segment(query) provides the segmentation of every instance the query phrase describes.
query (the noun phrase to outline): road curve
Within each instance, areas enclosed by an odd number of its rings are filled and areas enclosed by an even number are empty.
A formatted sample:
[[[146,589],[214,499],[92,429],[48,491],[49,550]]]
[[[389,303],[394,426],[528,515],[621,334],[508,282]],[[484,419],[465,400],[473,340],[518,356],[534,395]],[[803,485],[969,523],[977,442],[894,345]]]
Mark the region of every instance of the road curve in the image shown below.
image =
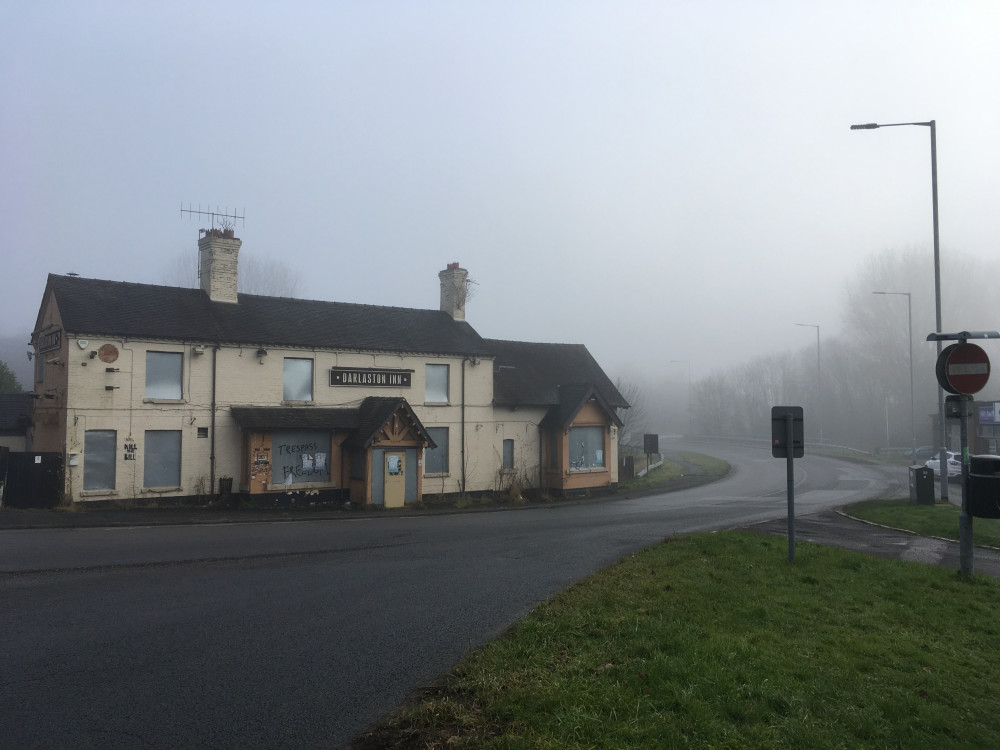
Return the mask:
[[[0,532],[0,655],[0,724],[10,747],[339,747],[476,646],[505,629],[537,604],[573,582],[671,534],[744,525],[786,515],[785,463],[756,448],[693,447],[731,462],[733,473],[716,483],[674,493],[491,513],[278,523]],[[906,471],[809,456],[796,462],[796,515],[898,491]]]

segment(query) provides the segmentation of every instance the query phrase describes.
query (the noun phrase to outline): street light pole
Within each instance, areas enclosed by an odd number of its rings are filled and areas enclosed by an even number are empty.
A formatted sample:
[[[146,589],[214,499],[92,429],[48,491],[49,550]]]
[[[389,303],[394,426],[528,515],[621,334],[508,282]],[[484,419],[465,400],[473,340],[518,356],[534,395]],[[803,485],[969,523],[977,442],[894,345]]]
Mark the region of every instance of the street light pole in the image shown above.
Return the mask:
[[[816,329],[817,357],[817,384],[818,388],[817,397],[817,419],[819,438],[819,443],[823,445],[823,425],[822,414],[823,410],[822,391],[822,375],[821,364],[820,341],[820,326],[816,324],[805,324],[797,323],[794,325],[805,327],[811,327]]]
[[[910,384],[910,414],[911,430],[912,452],[914,462],[916,462],[916,451],[917,445],[915,427],[914,386],[914,373],[912,347],[913,347],[912,328],[912,316],[911,293],[907,292],[898,292],[876,291],[873,294],[905,296],[907,300],[908,322],[909,368]]]
[[[891,123],[887,124],[869,123],[852,125],[850,130],[862,130],[901,126],[923,126],[930,128],[933,237],[935,300],[935,315],[936,333],[942,333],[941,287],[937,172],[936,135],[936,120],[923,122]],[[945,394],[939,383],[938,392],[939,456],[940,466],[946,466],[947,428],[945,417]],[[946,502],[949,498],[947,472],[940,471],[940,487],[941,499]],[[942,349],[941,339],[936,341],[937,356],[940,357]]]
[[[692,424],[691,389],[692,385],[691,370],[691,364],[690,360],[671,360],[670,363],[675,364],[687,364],[687,407],[688,435],[692,435]]]

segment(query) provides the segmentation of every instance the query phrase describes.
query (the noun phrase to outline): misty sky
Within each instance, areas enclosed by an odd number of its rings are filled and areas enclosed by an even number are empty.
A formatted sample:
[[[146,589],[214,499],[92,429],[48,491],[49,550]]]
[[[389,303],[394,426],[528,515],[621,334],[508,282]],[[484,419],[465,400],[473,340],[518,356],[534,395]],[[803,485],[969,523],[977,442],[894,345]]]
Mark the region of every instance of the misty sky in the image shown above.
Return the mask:
[[[48,272],[148,283],[169,283],[171,261],[184,252],[195,266],[199,221],[181,216],[181,203],[245,210],[246,222],[236,226],[245,254],[286,260],[300,273],[302,297],[422,308],[438,307],[438,271],[458,260],[479,284],[467,317],[484,337],[584,343],[611,374],[684,370],[670,360],[690,360],[695,379],[757,354],[811,345],[816,331],[792,323],[819,323],[825,335],[839,333],[842,287],[866,256],[887,248],[931,248],[929,128],[911,127],[851,132],[851,123],[937,120],[943,273],[950,252],[991,257],[1000,236],[1000,2],[886,1],[484,2],[49,2],[6,2],[0,9],[0,246],[2,253],[0,335],[30,333]]]

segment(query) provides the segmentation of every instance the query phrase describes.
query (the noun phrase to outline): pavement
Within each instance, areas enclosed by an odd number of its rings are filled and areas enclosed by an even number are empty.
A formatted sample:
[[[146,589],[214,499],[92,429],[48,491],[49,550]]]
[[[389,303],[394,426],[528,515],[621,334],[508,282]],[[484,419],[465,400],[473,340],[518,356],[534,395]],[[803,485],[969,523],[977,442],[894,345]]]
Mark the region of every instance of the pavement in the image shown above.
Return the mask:
[[[960,567],[959,543],[955,541],[921,536],[914,533],[883,526],[851,517],[838,509],[795,518],[795,542],[807,541],[869,554],[879,558],[939,565],[958,571]],[[974,572],[1000,579],[1000,549],[978,546],[974,550]],[[782,518],[747,527],[750,531],[773,536],[787,537],[787,518]]]

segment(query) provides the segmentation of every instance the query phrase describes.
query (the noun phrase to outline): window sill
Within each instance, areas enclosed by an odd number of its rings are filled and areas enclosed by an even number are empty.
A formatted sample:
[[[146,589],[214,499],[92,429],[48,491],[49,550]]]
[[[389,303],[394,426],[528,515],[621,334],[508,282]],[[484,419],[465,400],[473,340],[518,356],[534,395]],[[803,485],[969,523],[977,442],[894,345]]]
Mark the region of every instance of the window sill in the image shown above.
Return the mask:
[[[425,401],[422,406],[429,407],[444,407],[451,406],[451,402],[429,402]]]
[[[567,474],[578,474],[601,473],[607,473],[608,471],[607,467],[592,467],[590,468],[582,468],[574,469],[572,468],[567,470]]]
[[[434,473],[424,473],[424,478],[441,478],[450,477],[450,472],[436,472]]]
[[[189,402],[185,399],[170,399],[148,398],[144,398],[142,403],[159,404],[186,404]]]
[[[315,405],[315,401],[311,400],[306,401],[292,400],[284,400],[280,403],[285,406],[310,406]]]
[[[116,496],[118,492],[112,489],[106,490],[85,490],[80,493],[80,498],[95,498],[112,496]]]
[[[182,491],[182,487],[178,486],[173,487],[144,487],[140,489],[140,493],[155,494],[161,494]]]

